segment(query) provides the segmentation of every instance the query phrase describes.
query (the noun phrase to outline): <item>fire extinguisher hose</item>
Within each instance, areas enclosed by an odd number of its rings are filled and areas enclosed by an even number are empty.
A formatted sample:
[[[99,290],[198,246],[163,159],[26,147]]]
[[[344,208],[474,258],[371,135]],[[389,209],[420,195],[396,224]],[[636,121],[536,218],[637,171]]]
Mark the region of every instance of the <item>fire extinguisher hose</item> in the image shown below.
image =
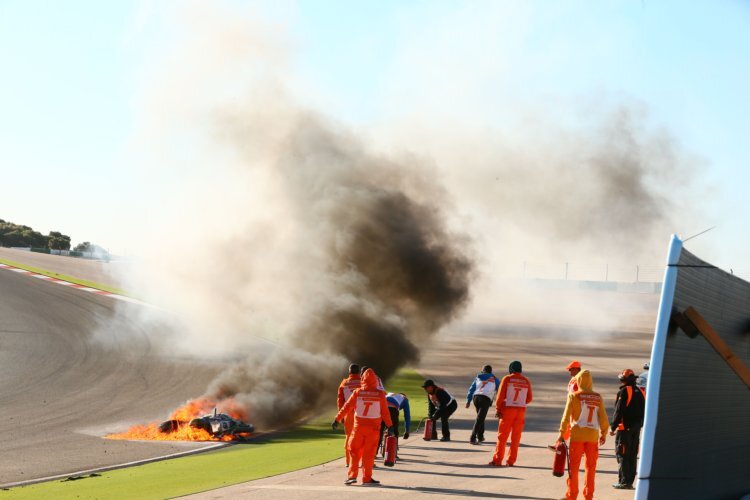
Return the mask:
[[[422,428],[424,423],[429,419],[426,417],[422,419],[417,426],[417,427],[414,432],[415,436],[416,435],[419,433],[421,426]]]

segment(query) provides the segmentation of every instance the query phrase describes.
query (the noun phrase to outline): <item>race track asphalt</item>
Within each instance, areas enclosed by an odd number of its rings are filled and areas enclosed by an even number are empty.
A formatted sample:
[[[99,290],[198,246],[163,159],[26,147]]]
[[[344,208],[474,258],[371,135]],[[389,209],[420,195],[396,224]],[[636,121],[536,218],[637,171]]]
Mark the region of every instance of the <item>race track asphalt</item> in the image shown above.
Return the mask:
[[[129,319],[137,316],[139,306],[65,287],[0,269],[0,406],[4,425],[0,425],[0,485],[113,465],[194,449],[206,445],[189,443],[111,441],[100,436],[125,429],[130,424],[162,419],[177,405],[200,394],[220,368],[187,360],[157,358],[141,325]],[[397,497],[417,495],[428,499],[448,496],[539,499],[558,498],[565,492],[564,479],[550,475],[552,456],[545,446],[554,440],[568,381],[564,366],[572,359],[579,359],[594,372],[595,388],[605,396],[609,413],[617,386],[616,373],[626,367],[637,369],[649,356],[657,296],[644,296],[633,302],[614,295],[619,315],[629,318],[621,327],[610,329],[561,325],[557,315],[546,314],[547,323],[508,321],[509,316],[472,328],[455,329],[434,340],[424,351],[418,370],[446,387],[462,403],[468,384],[484,363],[491,363],[499,376],[505,373],[510,360],[520,359],[534,386],[534,402],[529,409],[518,463],[512,468],[491,468],[486,465],[493,453],[492,432],[498,421],[488,417],[488,442],[475,447],[467,443],[474,410],[461,406],[453,417],[453,442],[423,442],[416,431],[401,447],[402,462],[392,469],[380,467],[374,476],[384,482],[383,488],[344,487],[344,460],[200,494],[194,498],[314,498]],[[632,492],[611,489],[617,471],[612,437],[602,449],[598,466],[596,498],[632,499]],[[102,327],[112,342],[106,350],[89,340]],[[650,311],[639,317],[632,311]]]
[[[127,287],[122,278],[130,268],[131,263],[127,261],[116,261],[106,262],[81,258],[53,255],[33,252],[10,248],[0,248],[0,258],[45,270],[93,282],[120,288]]]
[[[102,439],[103,434],[125,430],[130,424],[163,419],[178,405],[203,393],[208,383],[218,371],[217,367],[180,359],[166,360],[155,357],[148,339],[137,322],[130,321],[139,306],[40,280],[0,268],[0,403],[2,424],[0,428],[0,481],[2,485],[150,458],[207,446],[199,443],[131,442]],[[112,341],[107,349],[89,341],[95,331],[103,331]]]

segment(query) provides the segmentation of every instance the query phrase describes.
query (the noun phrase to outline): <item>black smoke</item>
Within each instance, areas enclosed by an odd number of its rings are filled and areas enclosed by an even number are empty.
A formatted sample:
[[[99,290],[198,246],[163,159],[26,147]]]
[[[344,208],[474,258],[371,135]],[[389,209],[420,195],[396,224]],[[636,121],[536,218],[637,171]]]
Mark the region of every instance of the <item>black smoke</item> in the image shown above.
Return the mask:
[[[467,239],[450,231],[446,221],[450,205],[444,190],[431,174],[431,166],[410,157],[403,159],[384,158],[367,151],[355,138],[311,115],[302,116],[282,142],[284,148],[273,165],[300,225],[305,225],[311,240],[301,242],[318,256],[316,274],[327,283],[324,294],[308,298],[310,304],[300,304],[303,315],[289,340],[269,355],[255,355],[223,372],[212,385],[208,395],[220,398],[233,397],[247,408],[250,415],[261,426],[281,425],[295,421],[317,408],[323,402],[332,402],[348,361],[371,366],[386,380],[401,367],[419,360],[420,347],[466,308],[473,271]],[[301,267],[299,273],[312,271]]]

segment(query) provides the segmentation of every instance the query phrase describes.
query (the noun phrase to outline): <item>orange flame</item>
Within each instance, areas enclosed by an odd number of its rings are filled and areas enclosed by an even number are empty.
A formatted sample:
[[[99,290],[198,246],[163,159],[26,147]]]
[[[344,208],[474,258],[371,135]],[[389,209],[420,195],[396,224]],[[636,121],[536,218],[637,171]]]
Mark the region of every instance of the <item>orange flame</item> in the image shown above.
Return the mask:
[[[189,423],[192,419],[213,413],[215,407],[219,413],[224,413],[237,420],[246,421],[247,415],[246,411],[242,408],[232,399],[217,401],[205,398],[199,398],[190,401],[173,411],[168,420],[177,420],[177,427],[173,432],[163,433],[159,428],[160,422],[131,426],[126,432],[111,434],[104,437],[108,439],[129,440],[189,441],[232,441],[232,436],[226,435],[220,438],[215,437],[205,430],[190,427]]]

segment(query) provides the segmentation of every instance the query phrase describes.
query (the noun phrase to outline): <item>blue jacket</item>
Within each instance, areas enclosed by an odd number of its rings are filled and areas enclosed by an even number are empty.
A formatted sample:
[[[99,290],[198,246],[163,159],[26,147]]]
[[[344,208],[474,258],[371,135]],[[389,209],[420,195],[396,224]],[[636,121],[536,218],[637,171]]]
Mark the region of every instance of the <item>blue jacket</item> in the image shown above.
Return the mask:
[[[386,400],[389,406],[393,406],[399,410],[403,410],[404,416],[405,432],[410,432],[410,410],[409,401],[406,397],[399,393],[387,393]]]
[[[479,394],[484,395],[494,400],[494,397],[499,388],[500,381],[496,376],[491,373],[486,373],[482,372],[477,375],[470,387],[467,394],[467,403],[471,402],[473,395],[474,397],[475,392]]]

